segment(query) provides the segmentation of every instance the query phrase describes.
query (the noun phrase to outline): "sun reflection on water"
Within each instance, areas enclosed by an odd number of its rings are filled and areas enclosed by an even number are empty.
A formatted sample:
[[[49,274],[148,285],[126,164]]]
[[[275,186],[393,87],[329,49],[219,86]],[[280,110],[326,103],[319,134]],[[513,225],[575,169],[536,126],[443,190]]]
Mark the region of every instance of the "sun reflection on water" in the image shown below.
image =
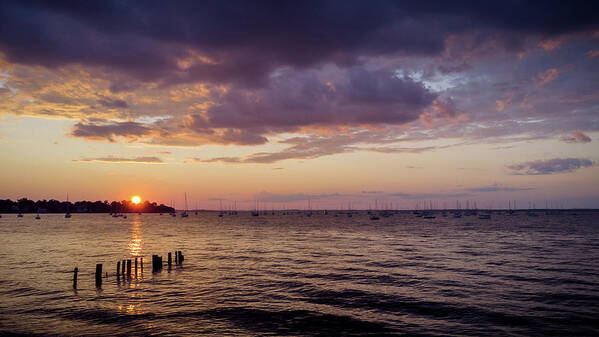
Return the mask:
[[[143,256],[142,253],[142,246],[141,225],[141,221],[138,215],[133,219],[131,230],[131,240],[128,246],[130,253],[131,257],[139,257]]]
[[[144,312],[139,305],[131,304],[132,303],[125,305],[119,305],[117,306],[117,310],[122,313],[124,313],[128,315],[139,315],[144,314]]]

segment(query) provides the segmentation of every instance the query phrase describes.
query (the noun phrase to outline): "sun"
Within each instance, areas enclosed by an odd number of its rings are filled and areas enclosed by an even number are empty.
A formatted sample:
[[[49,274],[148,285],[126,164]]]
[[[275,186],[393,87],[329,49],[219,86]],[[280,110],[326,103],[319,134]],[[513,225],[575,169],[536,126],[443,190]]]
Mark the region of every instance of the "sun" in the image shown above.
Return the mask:
[[[141,201],[141,197],[136,195],[136,196],[131,197],[131,199],[132,203],[136,204],[136,205],[140,203]]]

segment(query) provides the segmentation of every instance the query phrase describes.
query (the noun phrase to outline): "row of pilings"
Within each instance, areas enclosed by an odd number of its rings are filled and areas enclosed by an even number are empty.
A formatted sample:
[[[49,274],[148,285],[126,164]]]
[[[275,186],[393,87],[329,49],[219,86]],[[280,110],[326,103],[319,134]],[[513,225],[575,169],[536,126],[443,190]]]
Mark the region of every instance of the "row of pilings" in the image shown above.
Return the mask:
[[[121,276],[124,277],[131,278],[132,271],[137,278],[138,273],[138,269],[142,274],[144,269],[143,257],[136,257],[134,260],[130,259],[124,259],[121,261],[117,261],[116,266],[116,273],[117,281]],[[156,255],[152,255],[152,272],[154,273],[162,271],[163,267],[163,261],[162,256]],[[96,287],[100,288],[102,284],[103,274],[103,264],[96,264],[95,277],[95,281]],[[175,259],[175,265],[181,265],[184,260],[184,256],[181,251],[174,251]],[[75,267],[73,271],[73,288],[77,288],[78,275],[79,271],[78,267]],[[168,251],[168,261],[167,259],[168,268],[170,269],[172,265],[172,253]],[[108,277],[108,273],[105,273],[105,277]]]

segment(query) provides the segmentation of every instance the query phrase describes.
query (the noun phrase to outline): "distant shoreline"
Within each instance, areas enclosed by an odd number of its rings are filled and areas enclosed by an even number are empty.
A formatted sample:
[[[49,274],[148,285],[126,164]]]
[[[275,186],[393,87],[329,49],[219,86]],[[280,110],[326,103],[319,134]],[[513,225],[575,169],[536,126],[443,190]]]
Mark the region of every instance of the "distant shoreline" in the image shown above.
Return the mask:
[[[0,200],[0,214],[4,213],[8,214],[13,213],[46,213],[50,214],[55,213],[118,213],[165,213],[174,212],[175,208],[147,200],[134,205],[130,200],[114,201],[78,201],[74,202],[54,200],[56,199],[32,201],[26,198],[22,198],[15,201],[8,199]]]
[[[357,209],[351,210],[329,209],[314,209],[310,210],[296,209],[273,209],[269,210],[259,210],[260,214],[265,213],[270,214],[274,212],[278,213],[282,212],[291,213],[322,213],[326,211],[333,213],[362,213],[367,212],[378,213],[382,212],[401,213],[413,213],[414,210],[405,209],[391,210],[379,210]],[[510,210],[515,213],[543,213],[547,212],[552,213],[583,212],[599,212],[599,209],[589,208],[574,208],[572,209],[522,209]],[[424,210],[425,212],[442,213],[462,213],[470,211],[474,211],[486,213],[506,213],[511,211],[508,209],[479,209],[475,210],[453,209],[435,209],[431,210]],[[163,212],[155,211],[138,211],[116,212],[83,212],[71,211],[72,214],[111,214],[115,213],[130,214],[140,213],[145,214],[170,213],[167,211]],[[203,209],[199,210],[187,210],[186,212],[191,213],[195,212],[202,213],[213,213],[217,212],[228,213],[231,211],[224,211],[213,209]],[[0,214],[37,214],[37,211],[20,212],[16,211],[0,211]],[[63,214],[67,212],[56,212],[40,211],[39,214]],[[243,213],[254,212],[254,210],[237,210],[238,213],[243,212]],[[182,213],[186,210],[172,210],[172,212]],[[421,209],[417,211],[423,212]]]

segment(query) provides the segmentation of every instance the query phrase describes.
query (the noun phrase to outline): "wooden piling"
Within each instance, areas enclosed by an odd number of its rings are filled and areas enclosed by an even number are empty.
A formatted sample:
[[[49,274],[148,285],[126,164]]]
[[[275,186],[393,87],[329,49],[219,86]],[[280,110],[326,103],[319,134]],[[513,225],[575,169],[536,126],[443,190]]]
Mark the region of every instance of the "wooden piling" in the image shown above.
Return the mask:
[[[124,276],[125,274],[126,262],[123,258],[122,263],[121,267],[122,266],[121,274]]]
[[[136,256],[135,261],[135,269],[134,267],[135,272],[135,276],[137,277],[138,271],[138,259]]]
[[[174,252],[175,258],[175,264],[178,264],[178,251],[176,251]]]
[[[120,276],[121,262],[119,261],[117,261],[116,274],[118,278]]]
[[[77,287],[77,279],[78,271],[78,267],[75,267],[73,273],[73,288],[76,289]]]
[[[131,275],[131,259],[127,259],[127,276],[130,277]]]
[[[170,252],[168,252],[167,263],[168,263],[168,267],[170,268],[172,264],[172,253]]]
[[[96,267],[95,279],[96,285],[97,287],[101,287],[102,281],[102,264],[97,264]]]
[[[140,257],[141,272],[143,275],[143,257]]]
[[[157,255],[152,255],[152,271],[155,272],[162,270],[162,266],[163,262],[162,257]]]

